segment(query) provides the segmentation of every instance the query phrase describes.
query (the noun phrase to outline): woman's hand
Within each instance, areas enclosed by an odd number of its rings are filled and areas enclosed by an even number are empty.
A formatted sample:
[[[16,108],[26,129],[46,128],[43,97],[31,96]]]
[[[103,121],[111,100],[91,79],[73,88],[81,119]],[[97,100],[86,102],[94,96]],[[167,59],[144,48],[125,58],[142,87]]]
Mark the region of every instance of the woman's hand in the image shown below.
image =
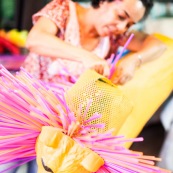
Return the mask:
[[[106,60],[98,58],[97,56],[92,56],[94,57],[90,57],[86,59],[85,60],[83,63],[86,69],[92,69],[96,71],[98,73],[106,77],[109,77],[110,73],[110,68],[108,62]]]
[[[141,62],[140,61],[137,57],[136,54],[134,54],[129,57],[123,58],[119,63],[116,68],[115,75],[113,76],[115,76],[113,80],[113,83],[117,84],[121,84],[122,85],[126,83],[133,78],[134,75],[137,68],[139,67]]]

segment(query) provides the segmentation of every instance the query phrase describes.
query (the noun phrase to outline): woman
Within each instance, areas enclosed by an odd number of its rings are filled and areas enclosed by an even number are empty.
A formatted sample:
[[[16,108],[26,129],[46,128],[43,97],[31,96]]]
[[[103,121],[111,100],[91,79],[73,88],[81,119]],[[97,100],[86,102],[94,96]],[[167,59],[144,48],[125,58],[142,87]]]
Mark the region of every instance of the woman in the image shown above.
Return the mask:
[[[23,66],[32,74],[36,77],[45,81],[54,82],[63,82],[62,76],[67,72],[73,76],[78,76],[82,73],[84,69],[91,68],[101,74],[108,76],[109,74],[109,66],[105,59],[109,57],[112,52],[114,53],[119,45],[123,46],[129,34],[126,33],[129,27],[143,19],[149,12],[152,6],[152,0],[93,0],[90,8],[85,8],[78,4],[69,0],[53,0],[39,12],[33,16],[34,25],[29,34],[27,41],[27,48],[31,51]],[[123,59],[117,68],[115,83],[123,84],[132,78],[136,69],[144,63],[152,60],[157,57],[164,50],[165,46],[158,40],[152,36],[142,33],[135,32],[133,39],[129,45],[128,49],[137,53],[129,56]],[[65,80],[70,80],[70,76],[67,74]]]

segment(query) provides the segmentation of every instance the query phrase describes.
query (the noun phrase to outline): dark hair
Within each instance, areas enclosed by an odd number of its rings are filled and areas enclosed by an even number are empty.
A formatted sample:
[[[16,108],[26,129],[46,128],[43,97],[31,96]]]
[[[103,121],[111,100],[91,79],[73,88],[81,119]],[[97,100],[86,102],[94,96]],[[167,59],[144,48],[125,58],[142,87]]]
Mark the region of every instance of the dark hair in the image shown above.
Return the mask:
[[[145,8],[145,13],[143,17],[143,19],[147,17],[150,12],[151,9],[153,5],[153,0],[140,0]],[[100,4],[101,3],[105,1],[110,2],[115,1],[113,0],[91,0],[91,3],[94,8],[98,8]]]
[[[143,4],[145,8],[145,13],[143,17],[144,20],[148,15],[149,14],[151,9],[153,6],[153,0],[141,0],[141,1]]]

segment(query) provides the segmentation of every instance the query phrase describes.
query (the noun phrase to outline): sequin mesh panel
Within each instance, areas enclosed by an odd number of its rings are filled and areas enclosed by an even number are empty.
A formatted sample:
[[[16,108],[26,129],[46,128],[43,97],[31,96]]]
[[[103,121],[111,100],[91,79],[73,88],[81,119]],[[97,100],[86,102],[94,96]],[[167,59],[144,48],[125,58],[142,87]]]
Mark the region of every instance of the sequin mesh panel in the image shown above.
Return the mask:
[[[103,132],[109,129],[114,128],[116,133],[119,129],[121,127],[131,111],[133,106],[129,99],[125,96],[118,86],[117,86],[113,84],[107,79],[102,76],[91,70],[87,70],[84,74],[82,74],[78,81],[76,83],[71,89],[66,92],[66,99],[71,108],[74,112],[78,112],[80,106],[78,105],[81,105],[81,109],[83,114],[86,109],[87,104],[92,100],[92,103],[86,116],[87,119],[96,112],[102,114],[102,118],[95,120],[91,122],[95,124],[98,123],[105,123],[105,127],[104,129],[100,129],[99,132]]]

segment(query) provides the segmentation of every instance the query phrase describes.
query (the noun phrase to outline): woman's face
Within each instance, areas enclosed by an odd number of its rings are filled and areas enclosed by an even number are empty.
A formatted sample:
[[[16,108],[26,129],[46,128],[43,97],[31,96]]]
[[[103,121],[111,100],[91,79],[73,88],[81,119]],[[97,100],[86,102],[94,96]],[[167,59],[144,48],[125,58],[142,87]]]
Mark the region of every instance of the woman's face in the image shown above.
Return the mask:
[[[140,0],[114,0],[116,1],[108,2],[104,2],[101,4],[99,9],[97,9],[98,15],[98,20],[95,21],[95,26],[96,30],[100,36],[118,35],[123,33],[132,25],[140,21],[142,18],[145,12],[145,8]]]

